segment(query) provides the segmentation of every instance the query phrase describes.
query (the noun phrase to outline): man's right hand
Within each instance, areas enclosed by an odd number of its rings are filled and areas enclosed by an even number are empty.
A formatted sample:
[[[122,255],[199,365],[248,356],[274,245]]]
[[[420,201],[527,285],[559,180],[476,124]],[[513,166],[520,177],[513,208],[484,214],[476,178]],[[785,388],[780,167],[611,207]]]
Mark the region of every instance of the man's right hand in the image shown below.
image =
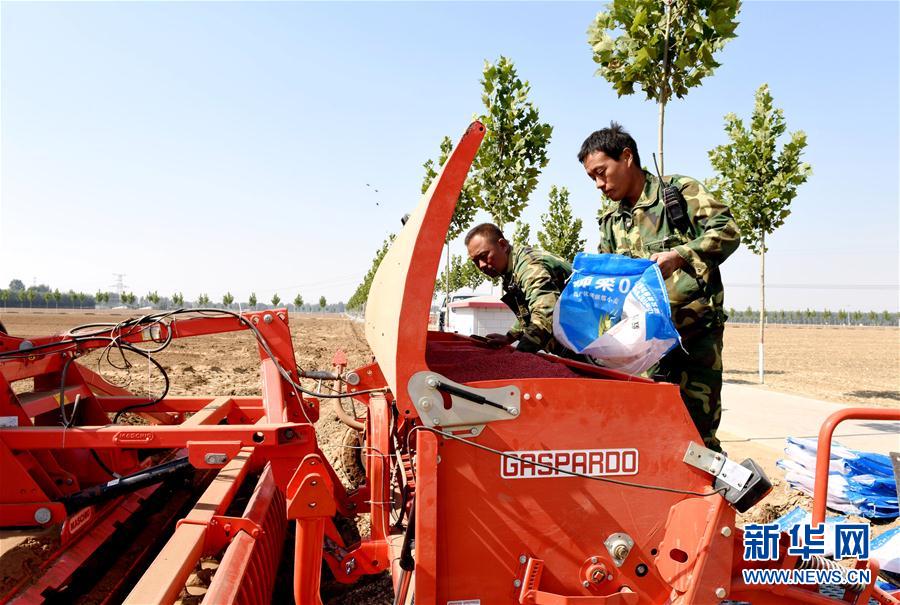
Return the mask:
[[[499,348],[511,344],[512,341],[507,334],[501,334],[493,333],[491,334],[487,334],[486,337],[488,346],[495,348]]]

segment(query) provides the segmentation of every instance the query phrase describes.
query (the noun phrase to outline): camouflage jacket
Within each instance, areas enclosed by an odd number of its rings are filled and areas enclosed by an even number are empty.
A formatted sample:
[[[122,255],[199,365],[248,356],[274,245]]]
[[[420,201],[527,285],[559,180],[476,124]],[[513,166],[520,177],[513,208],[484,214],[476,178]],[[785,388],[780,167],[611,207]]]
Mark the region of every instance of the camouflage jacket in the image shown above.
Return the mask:
[[[518,350],[529,352],[541,350],[560,355],[564,354],[565,350],[553,337],[552,315],[557,302],[572,271],[571,265],[563,259],[542,250],[526,246],[513,246],[510,251],[508,269],[502,276],[503,300],[516,316],[517,321],[507,334],[514,340],[519,340]]]
[[[600,240],[599,253],[614,253],[641,258],[649,258],[652,254],[670,250],[676,251],[686,262],[684,267],[675,271],[666,281],[674,321],[682,338],[688,339],[711,328],[723,325],[726,318],[723,310],[724,292],[719,266],[739,246],[740,238],[737,226],[727,206],[715,199],[702,184],[692,178],[678,175],[668,177],[668,181],[677,186],[685,200],[691,227],[689,234],[682,233],[671,224],[666,213],[658,178],[646,171],[644,191],[633,207],[621,202],[599,216]]]

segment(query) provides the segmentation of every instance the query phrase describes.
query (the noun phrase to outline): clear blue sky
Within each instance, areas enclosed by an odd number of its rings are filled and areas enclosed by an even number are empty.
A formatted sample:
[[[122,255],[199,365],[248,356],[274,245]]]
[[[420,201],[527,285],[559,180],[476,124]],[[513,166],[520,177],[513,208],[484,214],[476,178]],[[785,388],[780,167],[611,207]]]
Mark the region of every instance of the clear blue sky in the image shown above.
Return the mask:
[[[191,300],[203,291],[217,301],[227,289],[244,301],[252,290],[266,300],[276,291],[284,298],[347,300],[370,265],[374,250],[418,199],[425,159],[436,156],[442,135],[458,137],[481,107],[479,81],[484,60],[506,55],[514,61],[544,119],[554,126],[549,163],[524,215],[536,230],[552,184],[568,187],[591,250],[597,245],[595,216],[600,197],[574,157],[585,135],[614,119],[627,126],[647,156],[656,144],[656,106],[637,95],[620,99],[595,71],[585,33],[600,3],[3,3],[0,9],[0,286],[14,278],[91,292],[108,287],[120,272],[134,293],[181,291]],[[706,151],[724,142],[723,114],[750,115],[756,88],[767,81],[792,130],[806,130],[814,176],[800,190],[787,223],[771,239],[767,263],[770,308],[898,309],[898,249],[898,106],[899,5],[895,2],[744,2],[738,35],[719,56],[722,68],[684,99],[672,102],[667,109],[666,170],[704,178],[712,175]],[[723,266],[728,307],[758,306],[758,258],[742,249]],[[801,284],[832,287],[818,290],[778,287]],[[879,288],[844,289],[857,283]]]

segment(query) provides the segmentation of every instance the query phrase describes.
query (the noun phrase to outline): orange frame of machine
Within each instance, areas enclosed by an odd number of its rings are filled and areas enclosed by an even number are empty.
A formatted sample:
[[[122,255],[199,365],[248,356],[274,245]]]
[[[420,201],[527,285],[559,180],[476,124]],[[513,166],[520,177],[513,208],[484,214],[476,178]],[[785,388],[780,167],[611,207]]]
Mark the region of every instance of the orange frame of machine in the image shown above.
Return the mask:
[[[0,335],[0,352],[20,352],[0,362],[0,416],[14,419],[15,426],[0,429],[0,460],[6,477],[0,488],[0,527],[34,525],[36,516],[43,525],[65,521],[65,511],[49,496],[47,486],[65,485],[63,494],[79,490],[79,478],[55,465],[50,456],[65,457],[69,451],[95,450],[110,453],[108,460],[121,475],[140,468],[135,458],[122,452],[139,449],[184,448],[194,468],[221,468],[245,446],[272,451],[269,455],[277,477],[292,472],[290,459],[316,450],[314,432],[306,417],[313,421],[318,417],[318,402],[294,391],[277,372],[276,362],[293,375],[297,375],[285,310],[247,314],[243,320],[236,318],[201,317],[159,325],[154,341],[195,336],[246,329],[246,322],[257,324],[276,357],[261,359],[263,398],[168,397],[150,406],[152,399],[135,396],[111,385],[80,363],[66,377],[64,389],[56,386],[66,361],[108,344],[110,334],[79,340],[59,336],[28,340]],[[40,420],[53,415],[59,407],[73,408],[78,397],[82,415],[101,421],[95,424],[64,427],[41,424]],[[107,415],[134,406],[141,406],[138,413],[157,424],[136,426],[109,425]],[[35,392],[16,396],[10,384],[24,379],[35,379]],[[134,332],[120,337],[126,343],[148,342],[146,332],[140,324]],[[55,388],[40,390],[40,385],[49,385],[48,376],[53,378]],[[217,425],[225,417],[237,421],[230,425]],[[60,481],[49,473],[56,473],[68,480]],[[286,485],[289,475],[280,482]]]
[[[158,486],[152,485],[102,504],[68,512],[60,500],[82,489],[111,480],[108,470],[124,476],[150,466],[150,458],[139,463],[137,449],[164,450],[186,455],[192,467],[219,471],[216,477],[126,600],[133,603],[172,602],[202,555],[216,553],[227,545],[220,575],[210,588],[211,603],[253,596],[257,601],[270,594],[288,518],[298,519],[297,546],[306,543],[306,527],[324,524],[338,502],[347,515],[351,504],[337,477],[318,448],[313,423],[318,419],[319,403],[315,397],[305,397],[280,373],[284,370],[293,381],[299,380],[285,309],[221,316],[194,316],[187,319],[133,324],[107,332],[94,330],[89,337],[57,336],[25,340],[0,333],[0,400],[0,469],[0,528],[60,525],[61,548],[43,563],[37,579],[26,578],[0,601],[40,603],[45,592],[63,587],[82,563],[108,539],[116,526],[133,514]],[[124,343],[151,345],[172,339],[250,329],[252,325],[273,354],[269,356],[260,345],[261,397],[166,397],[158,402],[115,386],[75,360],[84,353],[106,346],[114,336]],[[223,516],[249,472],[260,473],[254,496],[243,518]],[[150,425],[109,425],[109,414],[132,408]],[[310,582],[299,584],[311,566],[307,558],[298,563],[297,602],[308,602]],[[15,393],[12,383],[34,380],[33,391]],[[59,426],[60,408],[73,418],[67,427]],[[322,558],[321,545],[316,555],[316,573]]]
[[[4,598],[37,604],[45,590],[62,587],[83,560],[72,552],[90,553],[101,544],[114,524],[137,508],[154,486],[117,498],[110,505],[70,514],[61,502],[69,494],[110,479],[90,452],[116,473],[127,474],[149,465],[135,454],[138,449],[170,450],[187,457],[193,467],[219,473],[124,601],[129,603],[172,602],[201,555],[226,550],[205,603],[268,601],[287,520],[295,520],[293,593],[296,603],[319,605],[322,558],[338,580],[351,583],[363,575],[390,570],[398,586],[405,528],[415,502],[414,594],[417,605],[532,603],[536,605],[702,604],[740,597],[759,604],[794,603],[897,603],[896,599],[871,585],[840,600],[821,595],[814,587],[747,587],[739,583],[744,568],[734,510],[711,486],[711,475],[681,462],[687,445],[700,439],[680,400],[677,387],[544,355],[534,359],[571,368],[579,378],[526,377],[473,380],[455,386],[472,392],[507,392],[516,403],[508,417],[463,427],[444,426],[421,413],[422,376],[453,382],[436,372],[428,357],[440,351],[466,356],[487,351],[484,345],[465,337],[427,331],[428,314],[444,238],[465,178],[485,134],[478,121],[470,126],[398,236],[373,281],[364,329],[378,362],[352,371],[358,380],[344,392],[367,406],[364,454],[367,482],[348,493],[317,445],[313,426],[319,415],[319,399],[301,394],[285,309],[134,324],[123,333],[97,334],[95,339],[57,336],[27,341],[0,334],[0,415],[7,426],[0,427],[0,527],[62,523],[63,543],[81,546],[47,562],[38,581]],[[271,355],[260,345],[262,397],[136,397],[71,360],[116,338],[136,345],[253,328],[268,345]],[[566,456],[574,451],[597,457],[605,465],[595,479],[540,475],[522,467],[522,455]],[[371,535],[356,544],[344,544],[332,518],[371,514]],[[226,514],[238,488],[251,473],[258,476],[253,496],[240,517]],[[134,407],[150,425],[109,425],[109,414]],[[77,404],[82,423],[57,426],[60,408],[72,417]],[[10,384],[34,379],[33,392],[16,395]],[[791,569],[795,562],[783,549],[773,568]],[[612,468],[615,455],[631,454],[633,466]],[[450,397],[443,404],[448,409],[473,405]],[[900,413],[886,409],[880,418],[895,419]],[[661,487],[647,492],[633,483]],[[824,496],[817,483],[817,509]],[[503,466],[518,458],[519,469]]]
[[[813,587],[743,586],[741,569],[755,564],[743,561],[734,509],[711,488],[711,476],[682,462],[688,443],[701,442],[675,387],[544,355],[543,360],[574,368],[583,378],[530,378],[471,381],[459,386],[475,389],[505,389],[518,394],[520,406],[511,422],[489,421],[476,428],[456,431],[423,414],[419,376],[431,372],[431,384],[449,383],[428,365],[432,352],[456,348],[465,356],[486,347],[465,337],[427,332],[428,314],[443,243],[461,188],[485,132],[478,121],[470,126],[384,259],[373,281],[367,306],[366,334],[387,383],[396,398],[397,425],[415,422],[415,602],[420,605],[511,603],[607,605],[649,603],[712,604],[739,594],[754,603],[838,603]],[[641,470],[632,480],[690,494],[642,490],[634,486],[602,485],[578,477],[505,478],[500,457],[472,445],[513,453],[531,450],[544,452],[636,450]],[[846,593],[843,602],[867,603],[870,596],[888,604],[898,600],[875,587],[876,562],[859,562],[872,571],[873,582],[858,593]],[[603,541],[624,533],[634,542],[624,562],[615,561]],[[771,567],[791,569],[796,562],[783,550]],[[455,398],[451,404],[444,395],[444,408],[468,404]],[[892,409],[878,417],[899,418],[900,412]]]

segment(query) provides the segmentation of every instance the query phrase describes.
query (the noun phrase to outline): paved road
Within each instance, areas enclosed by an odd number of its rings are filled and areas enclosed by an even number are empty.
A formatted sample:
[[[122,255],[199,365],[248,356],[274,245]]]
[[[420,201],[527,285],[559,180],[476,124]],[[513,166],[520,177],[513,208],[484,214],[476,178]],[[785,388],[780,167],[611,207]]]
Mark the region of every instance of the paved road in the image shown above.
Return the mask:
[[[821,425],[830,414],[843,408],[851,406],[768,390],[764,387],[728,384],[723,385],[723,414],[719,432],[725,450],[733,457],[732,450],[751,450],[757,456],[773,460],[782,456],[786,437],[817,437]],[[868,421],[846,421],[837,427],[834,440],[849,448],[887,454],[891,451],[900,451],[900,422]]]

